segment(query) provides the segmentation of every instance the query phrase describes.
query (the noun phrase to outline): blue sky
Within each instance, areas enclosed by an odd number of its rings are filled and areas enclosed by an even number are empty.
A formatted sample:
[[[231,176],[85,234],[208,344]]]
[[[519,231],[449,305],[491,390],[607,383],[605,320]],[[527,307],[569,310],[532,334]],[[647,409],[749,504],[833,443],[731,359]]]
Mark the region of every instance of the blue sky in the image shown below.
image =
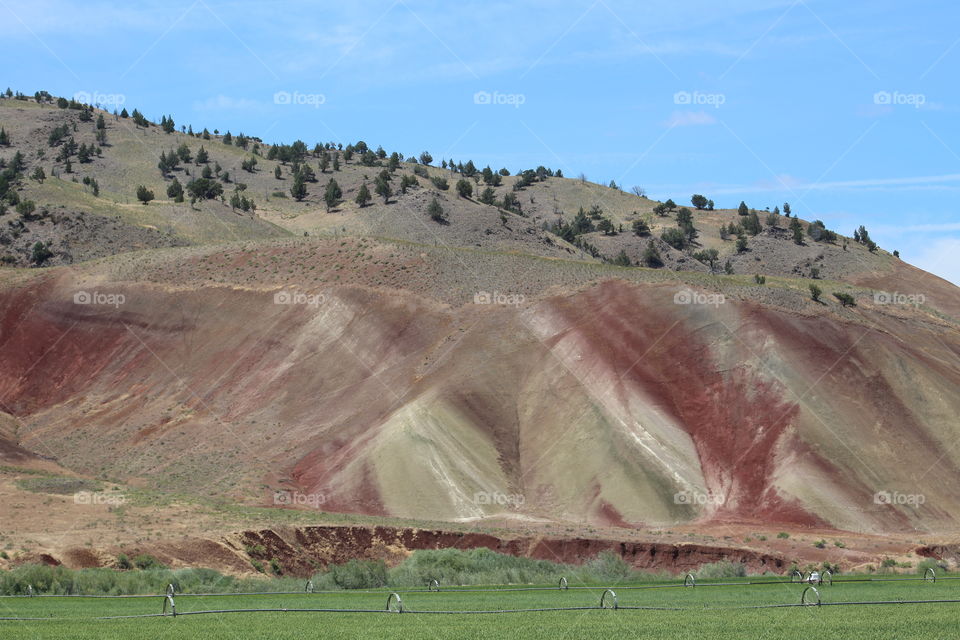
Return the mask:
[[[643,186],[651,197],[687,202],[691,193],[702,193],[729,208],[742,200],[759,209],[788,201],[801,217],[820,220],[848,235],[862,223],[885,249],[899,249],[904,259],[960,284],[960,223],[955,200],[960,188],[960,93],[955,76],[960,59],[960,6],[951,2],[763,0],[724,3],[699,1],[441,2],[406,0],[339,2],[224,2],[201,0],[127,3],[0,0],[0,34],[8,56],[4,84],[28,93],[41,88],[58,95],[84,94],[122,101],[154,119],[172,113],[177,123],[257,135],[269,141],[364,141],[409,155],[428,149],[435,156],[518,169],[543,164],[599,182]]]

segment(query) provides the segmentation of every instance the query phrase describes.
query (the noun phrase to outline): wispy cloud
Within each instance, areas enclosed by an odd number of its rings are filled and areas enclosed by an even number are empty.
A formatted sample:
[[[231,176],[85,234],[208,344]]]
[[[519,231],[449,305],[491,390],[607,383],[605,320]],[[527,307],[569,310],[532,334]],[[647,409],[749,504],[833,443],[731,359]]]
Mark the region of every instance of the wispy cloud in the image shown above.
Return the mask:
[[[690,126],[706,126],[716,124],[717,121],[715,117],[704,111],[674,111],[669,119],[662,123],[664,127],[668,128]]]
[[[252,110],[265,108],[266,104],[247,98],[236,98],[220,94],[206,99],[202,101],[193,102],[193,109],[200,111],[244,110]]]
[[[918,252],[914,255],[908,255],[904,256],[914,265],[929,272],[934,273],[955,284],[960,285],[960,238],[951,237],[947,238],[932,239]]]
[[[773,180],[763,180],[747,185],[700,184],[696,185],[681,184],[663,185],[650,185],[649,188],[660,191],[688,190],[692,187],[707,189],[716,194],[735,194],[781,192],[788,189],[795,191],[821,191],[854,190],[883,191],[946,190],[950,191],[960,189],[960,174],[944,174],[942,175],[878,178],[836,181],[808,182],[789,175],[782,175]]]

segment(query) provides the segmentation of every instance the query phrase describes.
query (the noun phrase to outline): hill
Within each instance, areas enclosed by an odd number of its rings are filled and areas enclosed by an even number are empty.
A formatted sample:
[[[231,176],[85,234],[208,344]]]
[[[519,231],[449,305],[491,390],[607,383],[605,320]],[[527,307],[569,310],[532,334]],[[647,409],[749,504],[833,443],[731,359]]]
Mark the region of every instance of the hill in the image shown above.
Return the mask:
[[[158,525],[143,511],[134,525],[112,510],[74,510],[71,518],[109,531],[95,546],[133,544],[182,533],[202,537],[245,525],[236,512],[212,518],[208,509],[240,509],[263,527],[292,510],[312,522],[383,522],[660,539],[681,533],[702,544],[746,531],[849,532],[898,541],[897,553],[957,531],[960,454],[955,449],[960,392],[960,297],[955,286],[900,261],[862,236],[847,238],[804,220],[734,209],[688,211],[540,168],[514,175],[437,167],[371,150],[366,144],[269,145],[255,138],[180,131],[42,97],[40,101],[0,99],[0,124],[9,137],[6,160],[8,209],[0,221],[0,255],[9,256],[0,272],[0,407],[17,427],[0,427],[0,451],[46,456],[44,474],[73,476],[146,499],[160,513],[204,523]],[[27,503],[51,499],[43,486],[22,483],[32,468],[21,459],[4,467],[0,490]],[[22,553],[61,552],[75,544],[44,532],[41,522],[17,518],[16,534],[34,541]],[[174,178],[185,188],[195,179],[224,197],[166,197]],[[395,192],[361,207],[354,199],[364,183],[373,193],[380,177]],[[313,172],[302,201],[291,196],[294,181]],[[342,192],[329,207],[322,196],[333,179]],[[156,166],[186,145],[178,168]],[[89,161],[61,150],[71,137]],[[664,266],[652,269],[648,247],[656,247]],[[139,185],[156,195],[144,205],[136,200]],[[445,212],[439,223],[429,213],[435,199]],[[469,198],[456,193],[460,179],[472,186]],[[495,203],[478,200],[488,186]]]

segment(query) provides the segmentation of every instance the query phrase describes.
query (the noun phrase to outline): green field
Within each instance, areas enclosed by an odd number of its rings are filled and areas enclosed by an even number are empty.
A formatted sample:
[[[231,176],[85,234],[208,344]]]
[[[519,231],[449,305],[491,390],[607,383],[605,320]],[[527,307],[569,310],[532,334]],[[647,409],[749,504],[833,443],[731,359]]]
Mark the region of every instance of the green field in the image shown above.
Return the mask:
[[[476,588],[399,591],[406,611],[401,614],[384,612],[390,590],[341,591],[306,594],[208,596],[176,595],[177,614],[208,610],[243,609],[347,609],[373,612],[245,612],[108,620],[94,620],[98,617],[161,613],[164,597],[134,598],[30,597],[0,598],[0,617],[43,618],[39,620],[0,620],[0,637],[37,638],[261,638],[302,638],[312,636],[328,638],[606,638],[799,638],[803,637],[867,639],[902,638],[956,638],[960,603],[948,603],[830,606],[839,602],[960,599],[960,580],[851,582],[839,583],[819,587],[824,606],[749,609],[750,606],[798,603],[805,585],[769,582],[774,578],[727,579],[736,586],[661,587],[666,583],[635,583],[614,585],[620,610],[599,610],[602,587],[560,589],[481,591]],[[572,611],[481,613],[476,612],[560,607],[583,607]],[[626,607],[666,607],[680,610],[630,609]]]

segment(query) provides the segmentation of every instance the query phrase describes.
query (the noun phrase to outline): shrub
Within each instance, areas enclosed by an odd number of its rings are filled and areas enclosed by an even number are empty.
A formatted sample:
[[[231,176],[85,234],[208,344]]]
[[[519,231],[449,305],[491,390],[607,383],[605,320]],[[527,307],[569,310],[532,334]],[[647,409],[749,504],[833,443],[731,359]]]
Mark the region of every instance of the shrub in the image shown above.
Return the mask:
[[[154,557],[148,554],[139,554],[132,559],[133,564],[138,568],[142,570],[155,569],[164,569],[167,567],[161,563]]]
[[[834,292],[834,297],[838,299],[843,307],[852,306],[856,306],[855,300],[853,296],[847,293],[839,292]]]
[[[331,568],[330,573],[334,584],[340,588],[349,589],[377,588],[387,586],[387,569],[384,561],[364,560],[353,559],[342,565],[336,565]]]
[[[703,579],[717,579],[741,577],[746,577],[746,566],[742,563],[723,560],[718,562],[701,565],[696,572],[697,577]]]
[[[932,558],[926,558],[918,562],[916,569],[920,575],[924,575],[928,569],[932,569],[936,572],[939,573],[946,570],[946,567]]]
[[[270,566],[272,571],[275,575],[279,576],[283,575],[283,568],[280,562],[275,558],[271,558],[270,562]]]
[[[790,535],[789,533],[785,532],[780,532],[776,535],[778,539],[789,539]]]
[[[681,229],[677,228],[670,228],[661,233],[661,239],[675,249],[680,250],[685,249],[687,242],[687,237]]]

